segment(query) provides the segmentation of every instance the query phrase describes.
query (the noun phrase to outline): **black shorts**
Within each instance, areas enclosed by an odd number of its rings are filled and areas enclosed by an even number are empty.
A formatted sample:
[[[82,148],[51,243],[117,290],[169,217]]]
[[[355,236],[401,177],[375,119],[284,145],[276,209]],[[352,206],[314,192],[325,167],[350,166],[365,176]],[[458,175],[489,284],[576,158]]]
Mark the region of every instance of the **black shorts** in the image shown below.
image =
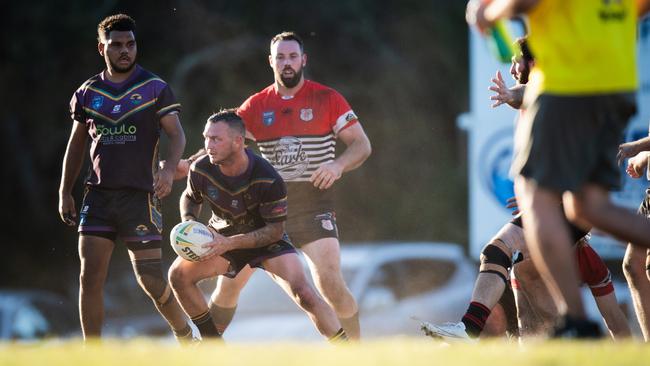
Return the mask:
[[[289,253],[296,253],[295,248],[290,243],[285,233],[285,238],[275,243],[263,247],[251,249],[243,249],[231,250],[221,255],[230,262],[229,271],[223,275],[232,279],[247,265],[254,267],[263,268],[262,263],[265,260]]]
[[[540,186],[557,192],[578,191],[585,183],[594,183],[608,189],[616,189],[620,187],[620,172],[616,159],[619,144],[623,142],[623,133],[631,116],[637,112],[633,93],[622,93],[585,96],[564,96],[541,94],[526,111],[517,126],[515,137],[515,154],[512,167],[512,172],[533,180]]]
[[[326,238],[339,238],[336,216],[334,211],[322,211],[301,213],[294,216],[291,215],[291,209],[289,209],[289,216],[286,223],[286,228],[292,243],[298,248],[319,239]]]
[[[90,235],[103,237],[115,241],[117,237],[129,243],[129,249],[146,249],[159,248],[162,237],[162,216],[160,208],[160,202],[152,193],[144,191],[127,189],[115,190],[87,187],[80,212],[80,221],[78,230],[81,235]],[[132,247],[134,242],[138,242],[137,247]]]

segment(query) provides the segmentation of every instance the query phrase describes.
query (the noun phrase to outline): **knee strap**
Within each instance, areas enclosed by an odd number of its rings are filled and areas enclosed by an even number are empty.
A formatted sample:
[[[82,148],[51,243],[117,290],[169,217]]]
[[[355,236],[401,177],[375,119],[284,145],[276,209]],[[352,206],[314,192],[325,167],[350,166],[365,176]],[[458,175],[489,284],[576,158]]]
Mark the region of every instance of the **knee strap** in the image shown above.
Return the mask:
[[[497,239],[485,246],[482,251],[480,257],[480,263],[481,261],[479,272],[482,273],[492,273],[497,274],[507,285],[509,276],[508,272],[512,265],[512,261],[509,248],[504,243]]]
[[[168,303],[172,297],[171,296],[171,290],[166,281],[163,274],[161,259],[139,259],[132,261],[133,268],[137,281],[146,293],[159,305],[164,305]]]

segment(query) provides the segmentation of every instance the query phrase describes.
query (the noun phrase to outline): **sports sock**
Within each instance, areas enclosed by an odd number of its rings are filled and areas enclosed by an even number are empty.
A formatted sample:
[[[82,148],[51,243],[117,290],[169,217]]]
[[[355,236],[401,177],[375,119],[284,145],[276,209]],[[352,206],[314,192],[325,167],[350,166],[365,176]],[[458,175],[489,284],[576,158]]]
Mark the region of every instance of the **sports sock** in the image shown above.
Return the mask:
[[[212,302],[211,301],[209,308],[210,314],[219,332],[223,334],[228,326],[231,322],[233,318],[236,311],[237,306],[231,308],[221,307]]]
[[[486,321],[491,312],[491,310],[484,305],[480,303],[476,302],[471,302],[468,309],[466,313],[462,318],[462,323],[466,326],[466,331],[471,338],[477,338],[480,334],[485,326]]]
[[[217,337],[221,337],[221,334],[216,327],[211,318],[209,310],[198,316],[191,319],[193,323],[197,326],[201,334],[202,338],[211,337],[213,338]]]

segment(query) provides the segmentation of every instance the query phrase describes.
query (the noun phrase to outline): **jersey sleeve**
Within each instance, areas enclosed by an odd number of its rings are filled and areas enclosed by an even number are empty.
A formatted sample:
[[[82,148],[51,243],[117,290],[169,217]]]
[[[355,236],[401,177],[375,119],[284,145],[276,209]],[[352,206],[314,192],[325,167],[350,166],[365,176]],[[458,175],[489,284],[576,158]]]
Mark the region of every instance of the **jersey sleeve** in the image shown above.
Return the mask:
[[[592,247],[584,243],[578,243],[576,250],[576,257],[581,277],[584,283],[588,285],[594,297],[604,296],[612,293],[614,289],[611,278],[611,273],[601,258]]]
[[[252,101],[253,97],[254,96],[250,96],[246,101],[245,100],[237,110],[237,115],[243,120],[245,127],[248,132],[255,137],[256,134],[254,121],[255,113]]]
[[[176,112],[176,113],[180,112],[181,108],[181,104],[177,102],[177,101],[169,85],[165,84],[165,85],[161,91],[158,95],[156,101],[156,112],[158,117],[162,117],[170,113]]]
[[[333,91],[330,97],[330,105],[332,129],[335,135],[354,124],[358,122],[358,118],[344,97],[340,93]]]
[[[73,95],[70,102],[70,108],[71,118],[75,121],[82,123],[86,123],[86,114],[83,108],[84,106],[84,95],[82,90],[77,90]]]
[[[268,223],[272,223],[286,221],[287,213],[288,209],[286,183],[278,176],[271,185],[270,184],[262,196],[260,201],[259,212],[264,221]]]
[[[193,166],[192,166],[188,175],[186,188],[184,193],[188,199],[192,201],[197,204],[201,204],[203,200],[202,192],[201,189],[203,177],[193,169]]]

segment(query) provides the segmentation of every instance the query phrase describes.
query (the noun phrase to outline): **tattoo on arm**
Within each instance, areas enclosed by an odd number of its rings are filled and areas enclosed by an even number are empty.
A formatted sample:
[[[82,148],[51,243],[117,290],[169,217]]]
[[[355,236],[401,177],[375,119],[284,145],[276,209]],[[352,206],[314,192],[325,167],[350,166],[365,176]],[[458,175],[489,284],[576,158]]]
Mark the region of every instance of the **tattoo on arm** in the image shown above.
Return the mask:
[[[284,221],[279,223],[268,223],[263,227],[248,233],[239,235],[235,235],[231,237],[235,242],[234,246],[238,249],[262,247],[273,243],[281,239],[284,231]]]

